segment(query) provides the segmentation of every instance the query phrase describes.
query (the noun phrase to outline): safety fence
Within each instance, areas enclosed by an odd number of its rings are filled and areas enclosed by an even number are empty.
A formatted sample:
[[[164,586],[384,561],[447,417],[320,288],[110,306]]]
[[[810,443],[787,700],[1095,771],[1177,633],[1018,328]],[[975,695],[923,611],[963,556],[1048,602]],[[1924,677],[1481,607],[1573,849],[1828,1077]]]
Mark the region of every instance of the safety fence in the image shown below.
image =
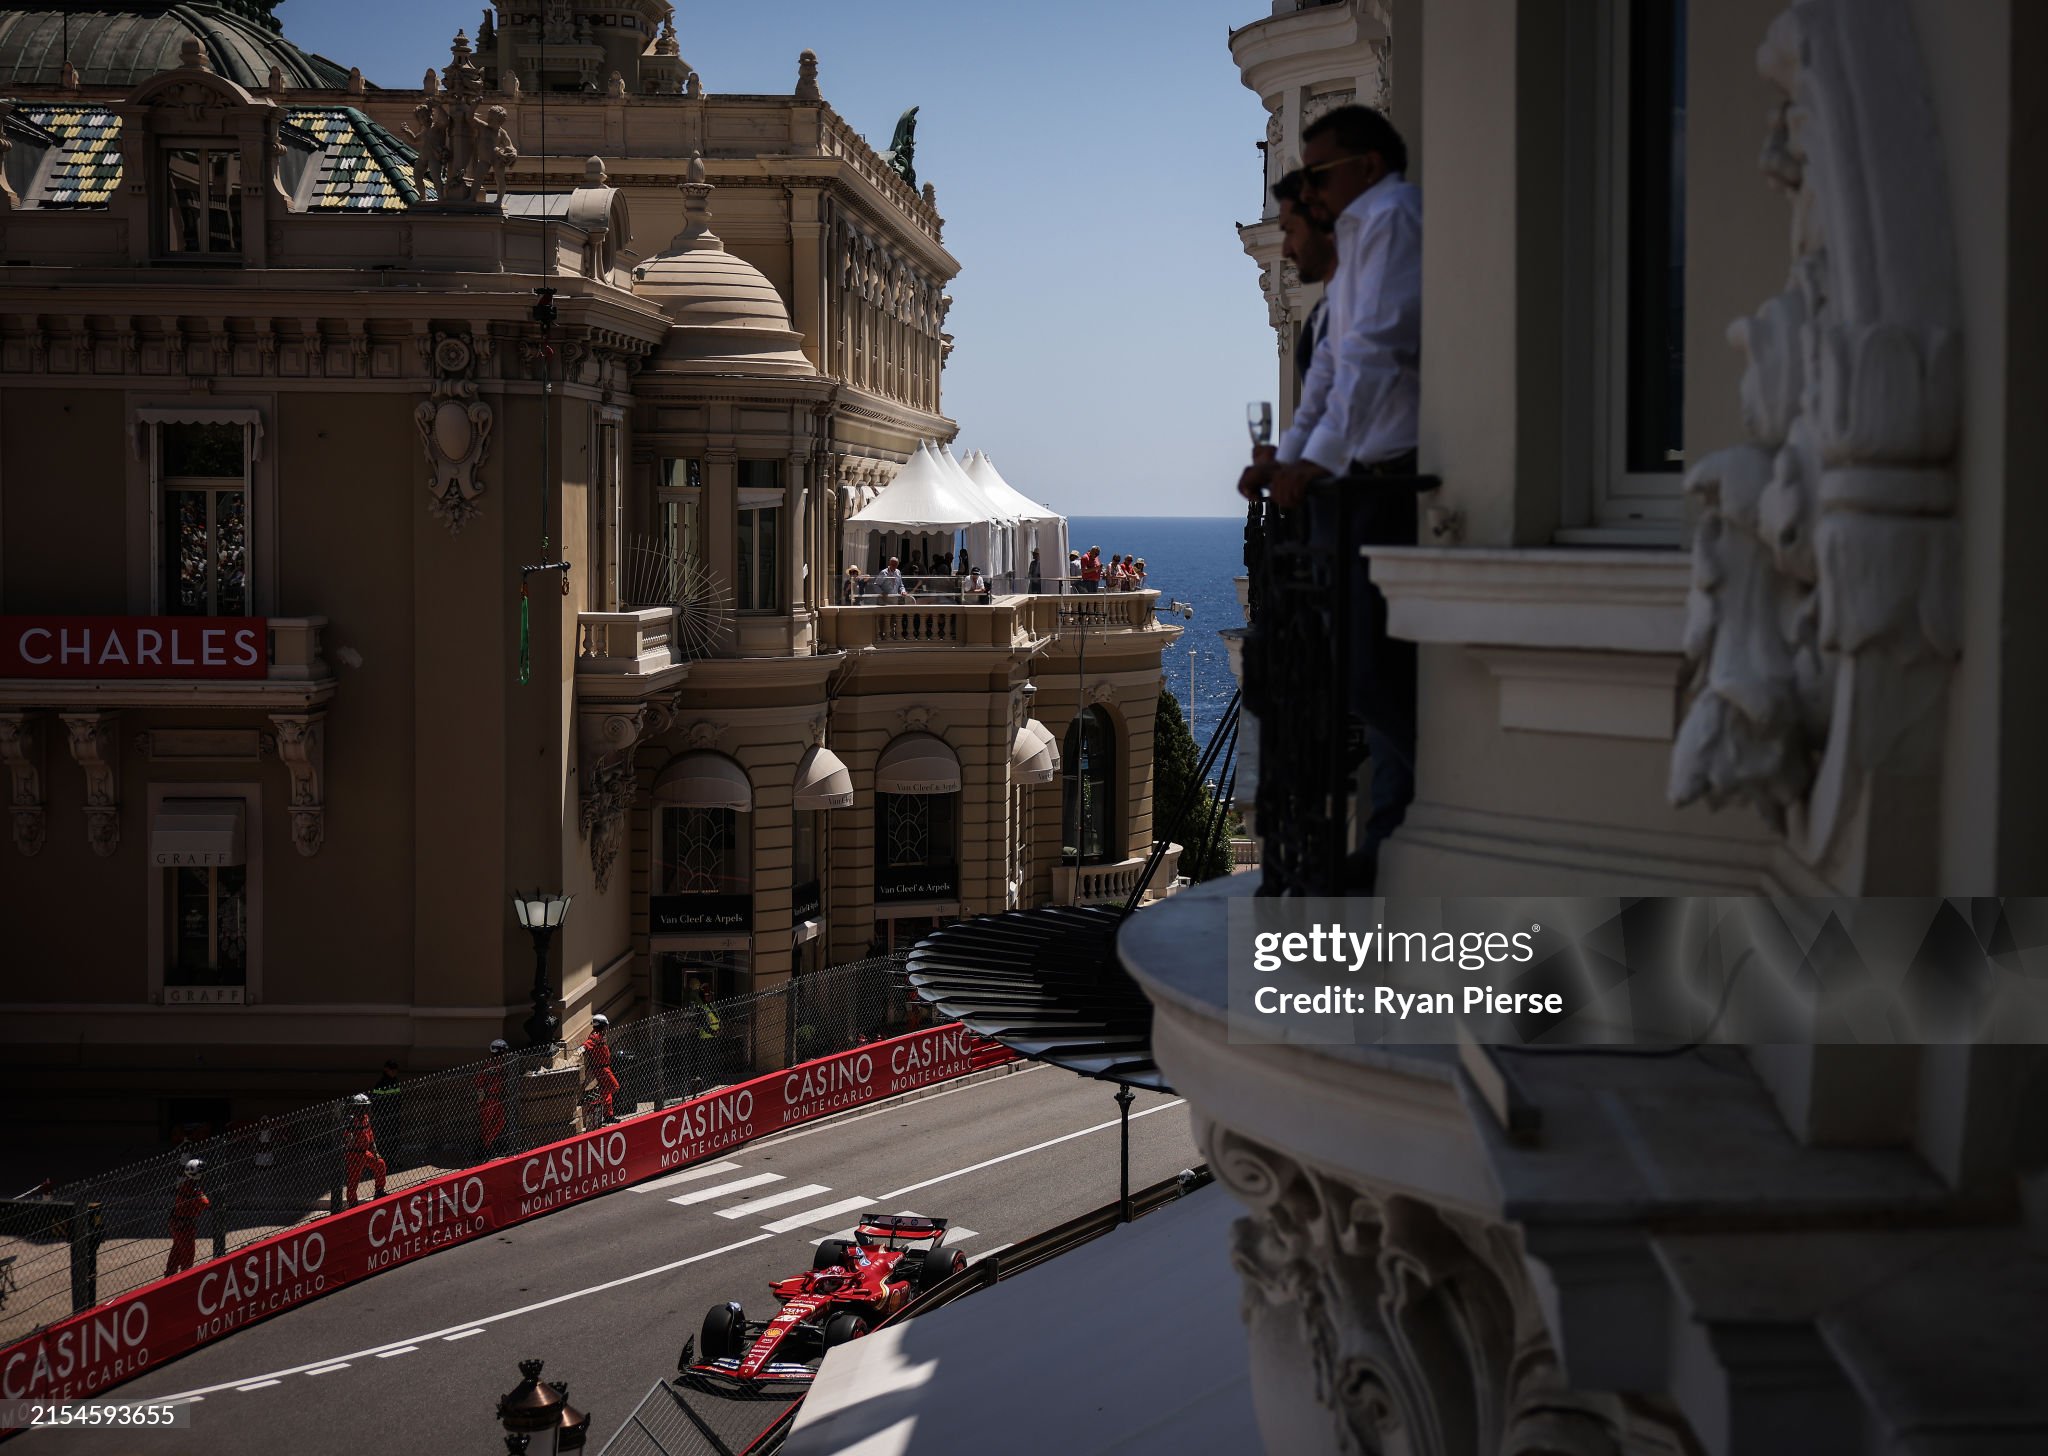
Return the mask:
[[[685,1167],[785,1129],[956,1078],[1011,1057],[956,1023],[914,1031],[759,1075],[508,1157],[440,1176],[247,1245],[224,1257],[161,1278],[0,1348],[0,1401],[81,1400],[155,1369],[164,1361],[375,1274],[648,1178]]]
[[[911,1029],[923,1008],[906,990],[900,956],[874,958],[804,974],[765,992],[685,1006],[610,1027],[604,1045],[517,1050],[431,1074],[404,1075],[362,1088],[367,1107],[346,1097],[193,1141],[124,1168],[57,1188],[46,1197],[0,1202],[0,1346],[202,1261],[218,1258],[381,1193],[405,1190],[490,1161],[517,1155],[641,1111],[659,1110],[771,1069],[792,1066]],[[197,1182],[187,1183],[181,1171],[192,1158],[204,1164]]]

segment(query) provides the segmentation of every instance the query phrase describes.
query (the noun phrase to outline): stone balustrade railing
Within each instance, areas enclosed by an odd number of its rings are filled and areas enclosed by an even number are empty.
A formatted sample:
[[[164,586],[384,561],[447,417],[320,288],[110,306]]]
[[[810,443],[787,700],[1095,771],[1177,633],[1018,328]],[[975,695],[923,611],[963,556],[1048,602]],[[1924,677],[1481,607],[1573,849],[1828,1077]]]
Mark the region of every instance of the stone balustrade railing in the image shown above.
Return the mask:
[[[1032,636],[1046,637],[1080,631],[1127,631],[1168,630],[1159,624],[1154,612],[1160,593],[1150,589],[1131,592],[1081,593],[1060,596],[1040,595],[1023,598],[1023,622]]]
[[[821,608],[820,615],[821,634],[826,645],[840,650],[903,649],[942,647],[1012,647],[1018,639],[1018,598],[987,605],[918,604],[905,599],[900,606],[883,599],[877,605]]]
[[[1120,905],[1126,902],[1144,870],[1148,856],[1140,855],[1116,863],[1075,865],[1065,864],[1053,868],[1052,903],[1067,905]],[[1173,893],[1177,886],[1178,864],[1183,846],[1170,844],[1147,886],[1146,901],[1161,899]]]
[[[579,674],[621,676],[644,675],[661,671],[675,663],[671,643],[674,626],[674,608],[654,607],[615,612],[579,612],[576,670]]]

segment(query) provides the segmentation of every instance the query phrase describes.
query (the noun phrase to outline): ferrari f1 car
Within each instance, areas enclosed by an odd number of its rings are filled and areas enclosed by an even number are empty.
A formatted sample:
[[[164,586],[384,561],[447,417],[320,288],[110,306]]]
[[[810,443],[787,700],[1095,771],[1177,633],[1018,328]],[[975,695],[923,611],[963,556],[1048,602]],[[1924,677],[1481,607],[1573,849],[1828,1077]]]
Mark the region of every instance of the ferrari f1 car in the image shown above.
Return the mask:
[[[870,1214],[861,1218],[852,1240],[826,1239],[817,1246],[811,1271],[776,1282],[769,1287],[781,1306],[771,1320],[750,1321],[739,1301],[713,1306],[704,1317],[700,1338],[684,1346],[679,1370],[700,1375],[732,1377],[744,1382],[810,1380],[828,1349],[864,1335],[920,1294],[967,1266],[963,1253],[942,1247],[948,1220],[904,1214]]]

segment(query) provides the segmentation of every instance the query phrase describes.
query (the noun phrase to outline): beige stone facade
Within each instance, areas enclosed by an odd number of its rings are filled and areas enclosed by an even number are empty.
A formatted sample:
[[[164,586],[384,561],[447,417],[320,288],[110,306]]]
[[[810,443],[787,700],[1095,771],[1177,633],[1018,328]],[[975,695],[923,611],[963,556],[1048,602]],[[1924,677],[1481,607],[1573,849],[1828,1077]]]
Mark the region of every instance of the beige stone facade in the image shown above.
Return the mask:
[[[1154,621],[1151,594],[834,605],[841,523],[925,440],[955,435],[940,406],[947,255],[936,210],[829,110],[807,60],[789,97],[707,96],[654,37],[628,95],[549,95],[546,168],[537,158],[541,108],[459,54],[418,93],[247,89],[195,58],[137,85],[11,86],[0,292],[0,730],[11,834],[0,852],[5,1057],[52,1115],[146,1125],[185,1115],[244,1117],[367,1078],[386,1055],[419,1069],[468,1059],[523,1020],[534,954],[507,901],[534,886],[575,896],[552,954],[572,1039],[591,1015],[671,1005],[690,974],[721,995],[764,989],[955,917],[1127,887],[1151,846],[1151,725],[1170,628]],[[1111,734],[1095,863],[1061,868],[1067,769],[1049,773],[1031,719],[1060,741],[1085,707]],[[94,194],[75,185],[87,135],[118,138]],[[545,287],[559,315],[545,329],[532,312]]]

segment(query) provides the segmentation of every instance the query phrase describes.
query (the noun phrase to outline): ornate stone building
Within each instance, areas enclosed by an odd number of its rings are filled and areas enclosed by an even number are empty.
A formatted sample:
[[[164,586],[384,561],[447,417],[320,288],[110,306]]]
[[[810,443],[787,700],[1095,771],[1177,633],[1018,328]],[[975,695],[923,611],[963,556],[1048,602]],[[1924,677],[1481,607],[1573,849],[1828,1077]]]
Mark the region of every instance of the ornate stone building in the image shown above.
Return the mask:
[[[2045,425],[2032,404],[2043,323],[2031,259],[2048,205],[2029,147],[2048,32],[2034,7],[1908,0],[1524,5],[1505,0],[1432,0],[1404,18],[1363,3],[1275,7],[1230,39],[1284,146],[1299,107],[1349,83],[1390,30],[1394,115],[1425,166],[1421,468],[1443,482],[1421,505],[1421,546],[1370,552],[1396,634],[1421,645],[1418,800],[1379,858],[1388,896],[1759,895],[1818,938],[1794,898],[2030,895],[2048,878],[2042,775],[2042,575],[2030,561]],[[1261,1427],[1270,1451],[1497,1453],[1989,1452],[2048,1445],[2048,1406],[2032,1373],[2048,1298],[2048,1058],[2033,1045],[1829,1045],[1632,1049],[1257,1045],[1226,1020],[1220,957],[1235,882],[1203,887],[1129,923],[1119,949],[1155,1003],[1155,1055],[1191,1108],[1217,1177],[1247,1209],[1233,1235]],[[1953,901],[1959,933],[2011,958],[1996,900]],[[1267,276],[1285,375],[1297,299]],[[1251,225],[1245,246],[1267,264],[1271,226]]]
[[[572,1037],[592,1014],[675,1004],[693,975],[719,995],[765,988],[956,916],[1124,886],[1151,846],[1150,729],[1170,627],[1155,624],[1150,594],[856,606],[834,601],[840,524],[918,445],[956,433],[940,409],[946,255],[935,208],[825,106],[807,53],[787,97],[719,97],[680,64],[667,4],[539,7],[538,30],[509,14],[402,93],[290,47],[263,3],[201,3],[74,16],[67,64],[59,13],[0,11],[0,741],[11,832],[0,871],[0,915],[10,927],[0,1041],[55,1115],[126,1123],[220,1121],[358,1082],[388,1054],[420,1068],[466,1059],[521,1018],[533,957],[507,899],[536,885],[576,896],[554,950]],[[1104,814],[1083,876],[1059,871],[1076,780],[1057,750],[1085,717]]]

